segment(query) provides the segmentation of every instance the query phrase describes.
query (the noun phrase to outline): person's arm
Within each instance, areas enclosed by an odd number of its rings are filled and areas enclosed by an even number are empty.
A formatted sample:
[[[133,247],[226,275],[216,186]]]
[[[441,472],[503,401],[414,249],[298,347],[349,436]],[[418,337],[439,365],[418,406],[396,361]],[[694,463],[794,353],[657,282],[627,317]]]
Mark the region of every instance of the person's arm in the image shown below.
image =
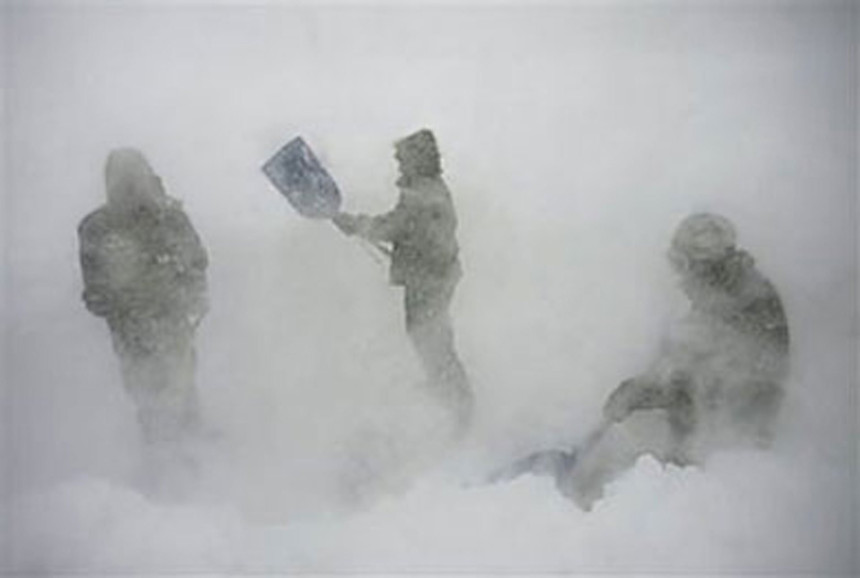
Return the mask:
[[[200,238],[186,214],[181,209],[175,212],[176,233],[179,240],[179,250],[180,270],[183,287],[183,305],[191,323],[196,326],[209,310],[208,291],[206,272],[209,262],[207,253]]]
[[[400,234],[405,225],[407,209],[401,200],[391,211],[378,216],[356,215],[341,212],[332,219],[335,225],[343,232],[348,235],[356,235],[375,243],[393,243]]]
[[[789,343],[789,333],[786,315],[780,298],[771,285],[767,283],[762,294],[742,308],[738,316],[746,326],[748,330],[762,337],[769,342],[783,349],[788,349]]]
[[[84,289],[82,294],[82,298],[87,309],[96,316],[107,317],[113,312],[116,300],[113,289],[110,284],[102,252],[103,236],[89,217],[81,223],[78,229],[79,249],[79,259],[82,273]]]
[[[604,417],[608,420],[616,422],[622,421],[631,413],[638,410],[643,410],[664,408],[668,405],[670,396],[661,383],[642,377],[626,379],[611,393],[604,406],[603,411]]]

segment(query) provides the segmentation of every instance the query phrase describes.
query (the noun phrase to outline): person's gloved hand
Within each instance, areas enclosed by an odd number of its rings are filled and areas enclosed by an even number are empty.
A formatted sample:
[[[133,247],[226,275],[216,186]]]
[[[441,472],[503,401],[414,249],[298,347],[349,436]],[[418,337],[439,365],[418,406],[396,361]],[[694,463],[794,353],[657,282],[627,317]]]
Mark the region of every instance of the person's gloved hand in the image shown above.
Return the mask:
[[[336,215],[332,218],[333,223],[346,235],[353,235],[357,233],[359,224],[359,220],[356,216],[341,212]]]
[[[603,414],[606,419],[613,422],[619,422],[625,419],[635,408],[635,401],[639,396],[639,392],[641,385],[636,378],[631,378],[622,382],[610,395],[603,407]]]

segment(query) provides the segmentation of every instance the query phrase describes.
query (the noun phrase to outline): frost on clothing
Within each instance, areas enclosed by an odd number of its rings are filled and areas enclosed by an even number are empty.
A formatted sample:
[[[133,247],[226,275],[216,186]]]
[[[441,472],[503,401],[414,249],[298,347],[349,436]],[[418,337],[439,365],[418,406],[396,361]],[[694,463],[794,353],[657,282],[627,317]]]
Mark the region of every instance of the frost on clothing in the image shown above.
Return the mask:
[[[84,283],[83,300],[92,313],[105,319],[110,329],[114,347],[119,357],[125,387],[135,402],[144,436],[148,441],[175,440],[195,426],[198,418],[197,395],[194,382],[195,358],[193,343],[195,330],[207,309],[205,272],[208,262],[207,255],[196,232],[178,202],[165,194],[160,180],[153,172],[143,155],[131,149],[121,149],[110,153],[106,167],[107,203],[86,217],[78,227],[80,259]]]
[[[450,192],[442,178],[435,141],[430,131],[422,130],[402,140],[396,144],[396,154],[402,174],[397,183],[400,189],[399,201],[390,212],[377,216],[339,214],[334,220],[342,230],[390,247],[390,283],[403,286],[406,329],[428,377],[431,392],[454,410],[459,427],[464,427],[471,418],[473,400],[466,373],[456,351],[449,309],[457,285],[462,274],[456,237],[457,219]]]
[[[653,453],[665,460],[680,464],[700,462],[715,448],[744,443],[767,446],[771,440],[782,399],[789,358],[789,330],[782,302],[773,284],[757,270],[751,256],[736,247],[734,228],[725,218],[716,215],[701,214],[691,216],[681,223],[672,243],[669,258],[680,277],[681,288],[690,300],[690,312],[671,331],[656,362],[643,374],[625,381],[611,394],[604,407],[604,418],[623,427],[637,419],[636,412],[661,409],[667,428],[664,444],[649,438],[649,434],[637,433],[630,437],[631,458],[640,453]],[[568,488],[580,501],[587,504],[600,495],[602,486],[620,466],[606,442],[582,457]]]

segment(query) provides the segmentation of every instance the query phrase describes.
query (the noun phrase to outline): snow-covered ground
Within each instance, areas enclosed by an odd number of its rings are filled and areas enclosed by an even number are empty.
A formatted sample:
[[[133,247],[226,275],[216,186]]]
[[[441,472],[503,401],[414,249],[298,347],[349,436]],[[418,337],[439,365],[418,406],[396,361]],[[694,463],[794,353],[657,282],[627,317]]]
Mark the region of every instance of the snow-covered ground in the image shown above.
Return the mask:
[[[230,503],[205,501],[177,504],[155,503],[131,487],[102,478],[80,477],[48,491],[33,493],[21,501],[15,528],[20,543],[15,552],[22,567],[33,571],[71,568],[85,572],[241,571],[384,572],[473,572],[496,573],[574,572],[803,573],[843,572],[850,553],[841,534],[851,528],[851,513],[823,496],[843,490],[838,467],[821,472],[819,464],[750,453],[717,459],[707,471],[666,468],[645,457],[631,473],[610,487],[607,499],[587,515],[555,493],[547,481],[523,478],[507,486],[469,489],[431,475],[404,494],[385,497],[368,510],[351,516],[255,522]],[[808,475],[797,475],[812,464],[817,468]]]
[[[269,572],[507,573],[564,572],[851,574],[857,571],[856,290],[856,21],[851,3],[661,3],[524,7],[345,8],[128,5],[53,8],[12,2],[3,6],[6,174],[4,192],[4,372],[2,561],[8,571],[40,573]],[[535,448],[577,442],[595,425],[605,394],[652,359],[666,326],[685,307],[664,256],[676,222],[699,209],[721,212],[737,223],[740,241],[781,291],[792,327],[793,369],[780,437],[773,452],[740,451],[718,454],[704,469],[665,467],[643,457],[588,514],[557,494],[550,480],[524,476],[509,484],[482,485],[488,471]],[[151,490],[129,400],[123,395],[107,329],[82,307],[75,227],[103,199],[102,169],[107,152],[115,146],[139,146],[190,215],[209,250],[212,310],[200,328],[198,380],[210,430],[174,496]],[[446,446],[442,416],[420,393],[420,370],[402,330],[400,293],[387,285],[385,268],[328,224],[298,218],[258,169],[283,142],[301,133],[339,182],[349,211],[380,212],[395,202],[393,140],[423,126],[435,129],[459,214],[464,277],[454,304],[458,345],[477,392],[476,428],[460,446]]]

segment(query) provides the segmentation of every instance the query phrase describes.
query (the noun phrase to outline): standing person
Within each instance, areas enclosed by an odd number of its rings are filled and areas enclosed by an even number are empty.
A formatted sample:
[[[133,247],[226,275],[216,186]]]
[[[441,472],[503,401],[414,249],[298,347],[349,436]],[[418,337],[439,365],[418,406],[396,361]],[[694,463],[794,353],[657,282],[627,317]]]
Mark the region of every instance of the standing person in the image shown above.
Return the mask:
[[[400,192],[397,204],[390,212],[377,216],[338,214],[333,221],[345,233],[359,236],[375,243],[386,244],[390,247],[390,283],[404,288],[405,323],[407,332],[427,375],[431,392],[450,408],[461,432],[470,423],[473,409],[473,397],[466,373],[456,351],[449,309],[454,292],[462,274],[456,235],[457,219],[451,195],[443,179],[439,153],[434,135],[430,130],[423,129],[395,143],[395,154],[401,174],[397,182]]]
[[[83,301],[90,312],[105,319],[111,332],[113,346],[119,358],[124,386],[135,404],[144,440],[149,444],[180,442],[197,428],[199,416],[198,397],[194,381],[195,367],[194,337],[196,328],[207,310],[206,283],[207,253],[180,203],[166,194],[160,179],[140,152],[132,148],[114,149],[108,156],[105,171],[107,202],[83,219],[78,229],[80,262],[84,281]]]

